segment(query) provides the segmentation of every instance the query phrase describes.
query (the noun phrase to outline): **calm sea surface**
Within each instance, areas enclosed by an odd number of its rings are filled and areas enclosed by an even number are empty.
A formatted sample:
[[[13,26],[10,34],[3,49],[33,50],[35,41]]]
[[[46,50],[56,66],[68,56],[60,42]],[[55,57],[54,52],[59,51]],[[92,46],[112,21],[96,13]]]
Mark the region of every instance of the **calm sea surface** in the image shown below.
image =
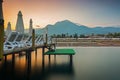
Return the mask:
[[[16,54],[15,57],[12,57],[12,55],[7,56],[7,60],[2,62],[0,62],[0,80],[120,80],[120,48],[118,47],[77,47],[72,48],[76,51],[76,53],[73,57],[73,62],[70,61],[69,56],[56,56],[56,60],[52,55],[50,62],[48,56],[45,56],[45,60],[43,65],[42,60],[42,51],[41,49],[37,50],[37,54],[34,52],[31,53],[31,55],[26,56],[24,52],[20,55]]]

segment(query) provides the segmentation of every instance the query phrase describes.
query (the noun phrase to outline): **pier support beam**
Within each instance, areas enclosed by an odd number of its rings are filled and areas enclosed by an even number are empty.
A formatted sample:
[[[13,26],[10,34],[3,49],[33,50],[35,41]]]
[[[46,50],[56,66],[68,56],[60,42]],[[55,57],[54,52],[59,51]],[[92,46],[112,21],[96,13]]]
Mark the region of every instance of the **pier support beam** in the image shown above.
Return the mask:
[[[42,65],[44,65],[44,59],[45,47],[43,45],[42,50]]]
[[[54,59],[56,62],[56,55],[54,55]]]
[[[22,54],[22,52],[19,52],[19,56],[23,55]]]
[[[49,63],[51,63],[51,56],[49,55],[48,54],[49,58]]]
[[[26,80],[30,80],[31,68],[31,54],[32,50],[28,50],[26,51],[26,55],[27,67],[27,75]]]
[[[37,48],[35,48],[35,54],[37,54]]]
[[[7,61],[7,55],[3,56],[5,57],[5,61]]]
[[[12,54],[12,63],[16,62],[15,61],[15,54]]]
[[[0,60],[2,60],[4,51],[3,48],[4,50],[4,43],[3,45],[4,41],[4,21],[3,17],[2,4],[3,0],[0,0]]]
[[[70,67],[73,63],[73,57],[74,56],[70,55]]]
[[[45,50],[45,46],[43,46],[42,49],[42,72],[44,75],[44,66],[45,68],[44,60],[44,56]]]
[[[56,55],[54,55],[54,63],[56,66]]]

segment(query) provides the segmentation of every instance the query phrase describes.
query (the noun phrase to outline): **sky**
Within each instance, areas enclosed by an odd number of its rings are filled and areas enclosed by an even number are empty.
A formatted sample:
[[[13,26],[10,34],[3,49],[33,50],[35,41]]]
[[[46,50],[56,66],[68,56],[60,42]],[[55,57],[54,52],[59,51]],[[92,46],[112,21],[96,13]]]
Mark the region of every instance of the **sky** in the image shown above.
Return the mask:
[[[35,27],[36,29],[38,24],[40,26],[39,28],[45,27],[46,25],[50,24],[54,24],[59,21],[65,20],[69,20],[75,23],[82,24],[80,25],[85,25],[90,27],[103,26],[103,27],[108,26],[116,26],[120,25],[120,0],[4,0],[3,5],[4,16],[5,22],[5,29],[6,27],[8,22],[11,22],[12,28],[13,29],[15,29],[17,19],[17,15],[19,11],[22,11],[24,22],[24,23],[26,30],[29,26],[29,21],[31,17],[33,20],[34,29]]]

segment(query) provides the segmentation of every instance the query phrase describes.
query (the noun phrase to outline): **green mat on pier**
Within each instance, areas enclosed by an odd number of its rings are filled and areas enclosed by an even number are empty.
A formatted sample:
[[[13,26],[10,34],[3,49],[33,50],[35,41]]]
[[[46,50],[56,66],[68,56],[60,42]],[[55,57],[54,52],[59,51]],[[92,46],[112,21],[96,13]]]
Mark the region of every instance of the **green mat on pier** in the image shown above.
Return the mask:
[[[74,55],[75,53],[76,52],[72,49],[57,49],[54,51],[49,51],[45,52],[45,55]]]

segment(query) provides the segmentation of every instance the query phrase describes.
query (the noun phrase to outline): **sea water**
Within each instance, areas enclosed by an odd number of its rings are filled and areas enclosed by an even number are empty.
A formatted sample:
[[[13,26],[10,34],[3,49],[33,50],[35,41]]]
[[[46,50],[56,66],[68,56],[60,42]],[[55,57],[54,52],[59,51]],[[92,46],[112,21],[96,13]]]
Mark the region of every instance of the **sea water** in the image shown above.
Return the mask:
[[[52,55],[50,61],[49,58],[46,54],[45,58],[44,63],[43,65],[42,56],[42,49],[38,49],[37,52],[38,53],[32,52],[30,56],[26,56],[26,53],[22,53],[21,55],[16,54],[14,57],[11,55],[7,56],[7,59],[2,62],[0,62],[0,80],[120,80],[120,47],[70,47],[74,49],[76,53],[73,57],[73,61],[71,62],[69,58],[69,55],[57,55],[56,58],[53,56]],[[63,47],[61,48],[65,48],[67,47]]]

